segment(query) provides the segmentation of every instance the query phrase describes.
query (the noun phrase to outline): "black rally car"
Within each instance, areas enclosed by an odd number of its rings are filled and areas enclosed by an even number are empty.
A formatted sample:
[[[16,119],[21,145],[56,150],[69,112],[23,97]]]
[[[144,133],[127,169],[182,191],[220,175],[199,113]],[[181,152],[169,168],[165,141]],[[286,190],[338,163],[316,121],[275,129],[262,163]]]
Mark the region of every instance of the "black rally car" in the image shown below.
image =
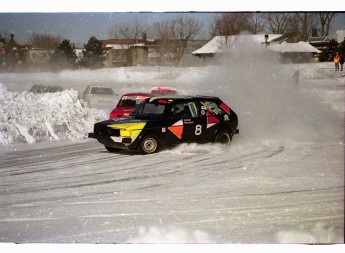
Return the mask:
[[[147,98],[132,112],[130,118],[117,118],[100,122],[94,124],[94,132],[88,134],[88,138],[94,138],[104,145],[108,151],[113,152],[123,149],[136,149],[142,154],[148,154],[157,152],[163,147],[167,147],[184,143],[199,143],[216,142],[224,144],[229,144],[234,134],[239,133],[238,126],[238,118],[235,112],[230,109],[226,104],[217,97],[201,96],[163,96],[161,97]]]

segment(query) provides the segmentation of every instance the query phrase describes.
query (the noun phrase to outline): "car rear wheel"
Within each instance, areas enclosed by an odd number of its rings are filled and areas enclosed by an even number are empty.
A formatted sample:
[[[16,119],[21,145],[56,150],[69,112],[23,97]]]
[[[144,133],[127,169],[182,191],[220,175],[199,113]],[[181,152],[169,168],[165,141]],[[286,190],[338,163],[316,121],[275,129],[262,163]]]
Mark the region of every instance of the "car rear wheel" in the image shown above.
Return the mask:
[[[229,145],[232,139],[232,135],[231,135],[230,131],[227,130],[223,130],[221,131],[216,135],[215,140],[216,143],[219,143],[223,145]]]
[[[122,149],[107,146],[104,147],[110,152],[117,152],[121,150]]]
[[[139,154],[140,153],[144,155],[147,154],[151,154],[157,152],[159,152],[158,151],[160,147],[160,143],[158,139],[155,135],[150,134],[143,137],[138,147]]]

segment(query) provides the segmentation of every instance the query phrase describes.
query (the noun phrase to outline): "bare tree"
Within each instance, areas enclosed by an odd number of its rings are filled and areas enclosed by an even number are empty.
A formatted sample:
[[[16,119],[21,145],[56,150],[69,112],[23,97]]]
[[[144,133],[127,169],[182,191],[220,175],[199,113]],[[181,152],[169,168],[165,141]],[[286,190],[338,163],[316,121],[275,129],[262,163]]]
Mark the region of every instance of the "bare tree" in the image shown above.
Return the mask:
[[[34,48],[38,49],[38,52],[34,52],[32,56],[32,59],[37,62],[43,63],[48,61],[53,56],[54,52],[59,46],[61,41],[61,37],[57,37],[47,34],[39,34],[33,33],[30,37],[30,43]]]
[[[159,39],[161,44],[160,49],[161,57],[170,51],[174,56],[178,65],[181,65],[181,61],[189,41],[196,35],[200,32],[201,27],[201,23],[191,18],[185,18],[182,16],[166,21],[158,22],[153,25],[154,32]]]
[[[256,13],[255,12],[252,16],[253,23],[252,26],[252,32],[253,34],[257,34],[263,31],[264,29],[264,22],[261,15],[262,14]]]
[[[242,32],[246,31],[254,33],[257,32],[258,25],[257,21],[252,13],[222,13],[222,14],[215,16],[211,25],[211,32],[210,32],[212,36],[227,36],[240,34]]]
[[[184,18],[181,16],[177,18],[172,20],[171,21],[171,39],[173,40],[174,44],[174,53],[176,57],[177,63],[179,65],[181,65],[181,61],[188,43],[192,38],[200,32],[201,27],[201,23],[191,18]]]
[[[317,13],[309,13],[306,12],[302,13],[296,13],[295,17],[297,22],[296,23],[297,25],[296,30],[302,39],[306,41],[312,34],[312,29],[316,27],[317,27],[318,24]]]
[[[319,14],[321,29],[321,36],[328,36],[329,34],[330,28],[331,26],[336,13],[332,12],[321,12],[317,13]]]
[[[147,31],[147,28],[142,26],[138,21],[137,19],[135,22],[136,23],[131,24],[125,23],[127,24],[122,24],[119,28],[119,32],[120,38],[131,39],[139,39],[142,34]]]
[[[129,39],[139,39],[142,34],[143,33],[147,31],[148,29],[147,27],[143,27],[141,23],[137,20],[136,19],[134,23],[122,23],[118,25],[113,26],[109,33],[110,36],[114,38]]]
[[[162,61],[165,55],[172,53],[172,47],[169,45],[171,44],[169,39],[171,38],[170,32],[171,26],[170,21],[162,21],[160,22],[155,22],[152,27],[152,30],[154,34],[159,41],[159,43],[156,51],[159,55],[159,66],[161,66],[163,62]]]
[[[290,13],[263,13],[262,15],[268,27],[268,31],[269,31],[275,34],[283,34],[289,32],[291,32],[291,18],[292,14]]]
[[[60,37],[57,37],[46,34],[39,34],[33,33],[30,37],[30,44],[38,48],[43,49],[50,50],[54,50],[59,46],[61,39]]]

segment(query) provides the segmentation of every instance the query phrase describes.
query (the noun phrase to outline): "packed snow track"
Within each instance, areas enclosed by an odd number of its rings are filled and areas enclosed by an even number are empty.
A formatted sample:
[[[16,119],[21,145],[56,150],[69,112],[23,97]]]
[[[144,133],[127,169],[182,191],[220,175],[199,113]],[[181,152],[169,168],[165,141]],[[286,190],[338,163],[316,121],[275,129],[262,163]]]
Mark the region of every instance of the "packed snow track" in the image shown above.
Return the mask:
[[[91,140],[79,143],[56,143],[47,147],[33,147],[3,152],[0,156],[1,164],[0,237],[2,242],[116,243],[133,242],[165,242],[169,242],[270,243],[296,241],[295,236],[301,243],[330,242],[340,242],[342,238],[342,227],[344,216],[344,185],[341,161],[336,157],[341,150],[340,146],[313,144],[296,145],[292,148],[267,144],[241,147],[236,141],[227,149],[214,145],[185,145],[153,155],[142,156],[134,152],[122,151],[117,154],[107,152],[97,141]],[[331,155],[336,159],[330,160]]]

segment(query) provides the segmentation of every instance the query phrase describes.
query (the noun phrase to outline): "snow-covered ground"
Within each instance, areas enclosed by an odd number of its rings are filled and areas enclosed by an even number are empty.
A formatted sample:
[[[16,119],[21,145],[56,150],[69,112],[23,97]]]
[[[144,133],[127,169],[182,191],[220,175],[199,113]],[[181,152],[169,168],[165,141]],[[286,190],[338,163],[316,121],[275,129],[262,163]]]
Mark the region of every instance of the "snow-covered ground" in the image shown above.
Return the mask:
[[[59,73],[30,73],[0,74],[0,242],[81,243],[307,243],[344,243],[344,97],[345,77],[342,72],[335,72],[333,63],[317,63],[280,65],[276,57],[244,45],[228,59],[221,59],[225,64],[194,68],[140,67],[93,70],[66,71]],[[235,136],[228,149],[215,145],[184,145],[152,155],[142,156],[134,152],[122,151],[117,154],[108,153],[97,141],[85,138],[95,122],[107,118],[109,111],[89,108],[77,96],[90,84],[101,84],[111,87],[119,94],[130,91],[149,91],[150,87],[159,85],[174,86],[183,94],[219,95],[238,115],[240,134]],[[26,91],[35,83],[61,84],[66,90],[60,93],[39,95],[30,94]]]

